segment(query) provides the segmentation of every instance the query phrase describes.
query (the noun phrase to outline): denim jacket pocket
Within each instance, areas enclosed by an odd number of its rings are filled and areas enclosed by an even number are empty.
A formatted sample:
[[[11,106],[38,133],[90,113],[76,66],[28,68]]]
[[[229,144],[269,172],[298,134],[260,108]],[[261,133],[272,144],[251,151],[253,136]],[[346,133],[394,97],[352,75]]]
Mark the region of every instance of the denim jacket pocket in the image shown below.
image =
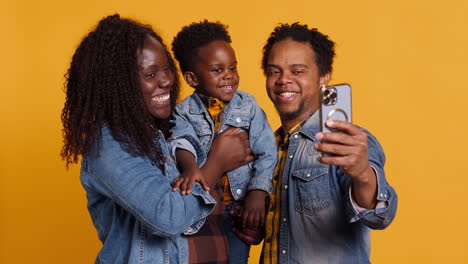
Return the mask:
[[[213,134],[210,127],[209,126],[206,122],[193,121],[193,127],[198,137],[199,141],[202,146],[207,146],[211,144],[210,139],[211,141],[212,134]]]
[[[225,124],[232,127],[237,127],[242,128],[248,131],[250,126],[250,115],[247,113],[242,113],[234,112],[225,120]]]
[[[300,169],[295,170],[292,175],[295,189],[295,197],[294,206],[297,211],[307,215],[313,215],[329,206],[331,201],[329,181],[328,166],[315,164],[312,168]]]

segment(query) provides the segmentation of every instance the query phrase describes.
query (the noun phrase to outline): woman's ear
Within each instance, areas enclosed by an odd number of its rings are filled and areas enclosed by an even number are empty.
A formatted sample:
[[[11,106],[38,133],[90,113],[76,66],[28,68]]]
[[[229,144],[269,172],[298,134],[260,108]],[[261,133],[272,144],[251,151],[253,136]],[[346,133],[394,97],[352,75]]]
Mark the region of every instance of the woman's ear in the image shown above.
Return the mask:
[[[183,76],[185,80],[191,87],[195,88],[199,84],[198,81],[197,77],[195,73],[190,71],[188,71],[183,73]]]

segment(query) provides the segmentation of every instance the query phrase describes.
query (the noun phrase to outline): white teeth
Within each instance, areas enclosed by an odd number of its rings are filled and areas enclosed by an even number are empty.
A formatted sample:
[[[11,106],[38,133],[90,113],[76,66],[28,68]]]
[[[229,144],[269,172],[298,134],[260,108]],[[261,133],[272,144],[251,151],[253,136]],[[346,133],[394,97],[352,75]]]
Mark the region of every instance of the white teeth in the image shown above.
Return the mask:
[[[152,98],[152,102],[153,101],[157,103],[161,103],[166,101],[169,100],[170,96],[170,94],[165,94],[167,95],[156,96]]]
[[[281,95],[279,96],[286,97],[290,97],[296,94],[295,92],[284,92],[279,94]]]
[[[223,86],[220,88],[225,89],[231,89],[234,87],[230,86]]]

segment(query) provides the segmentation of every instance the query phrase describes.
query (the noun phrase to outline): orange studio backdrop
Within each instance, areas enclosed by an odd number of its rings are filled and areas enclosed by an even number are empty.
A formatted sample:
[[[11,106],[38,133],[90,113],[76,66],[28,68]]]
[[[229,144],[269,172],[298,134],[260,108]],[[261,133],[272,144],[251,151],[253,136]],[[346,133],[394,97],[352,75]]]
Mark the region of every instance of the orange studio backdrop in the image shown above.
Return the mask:
[[[266,112],[273,128],[279,127],[279,119],[265,92],[264,77],[260,69],[261,49],[268,35],[279,22],[302,22],[318,28],[337,42],[337,56],[331,83],[349,82],[353,88],[353,111],[355,123],[367,128],[378,137],[386,152],[388,179],[399,193],[399,207],[395,221],[387,230],[372,232],[372,263],[468,263],[468,209],[467,202],[468,126],[468,89],[465,72],[468,67],[468,2],[461,0],[370,1],[315,1],[309,0],[287,1],[264,0],[252,1],[139,1],[110,0],[54,1],[1,0],[0,5],[0,81],[2,93],[0,97],[1,144],[0,155],[0,263],[92,263],[101,246],[86,208],[85,194],[79,182],[79,166],[73,166],[67,171],[59,156],[62,143],[60,114],[64,101],[63,82],[72,54],[83,37],[102,17],[116,13],[153,25],[168,44],[182,26],[207,18],[228,24],[239,63],[240,89],[252,93]],[[250,263],[257,263],[261,247],[253,247]],[[191,93],[192,89],[184,85],[182,97]]]

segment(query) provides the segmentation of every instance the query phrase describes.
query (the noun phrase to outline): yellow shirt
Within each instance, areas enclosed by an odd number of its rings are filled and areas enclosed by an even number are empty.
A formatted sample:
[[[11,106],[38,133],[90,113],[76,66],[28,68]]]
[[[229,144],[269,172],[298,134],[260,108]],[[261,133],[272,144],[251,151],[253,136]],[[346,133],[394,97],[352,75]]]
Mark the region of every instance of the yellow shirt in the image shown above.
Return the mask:
[[[303,122],[301,122],[289,130],[287,135],[283,135],[281,128],[275,133],[278,150],[278,162],[275,168],[274,174],[272,182],[273,188],[270,198],[269,206],[265,222],[265,238],[263,246],[261,262],[265,264],[274,264],[278,263],[278,240],[280,221],[281,199],[281,185],[282,175],[286,161],[290,135],[301,128]]]

